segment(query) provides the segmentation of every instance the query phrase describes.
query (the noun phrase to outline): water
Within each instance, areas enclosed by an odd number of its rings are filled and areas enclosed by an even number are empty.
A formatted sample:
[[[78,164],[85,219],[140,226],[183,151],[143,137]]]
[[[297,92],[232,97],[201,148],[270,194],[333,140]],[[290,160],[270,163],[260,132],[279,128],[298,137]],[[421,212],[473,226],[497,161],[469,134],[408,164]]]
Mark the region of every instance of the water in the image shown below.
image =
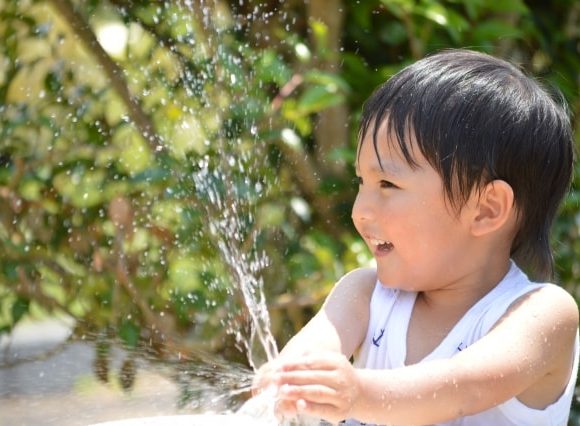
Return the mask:
[[[54,186],[54,196],[65,204],[64,213],[46,213],[48,226],[41,226],[12,240],[27,253],[32,250],[56,250],[50,243],[58,230],[69,243],[58,260],[72,282],[53,276],[53,287],[71,285],[70,294],[84,290],[89,304],[112,307],[110,317],[95,325],[89,317],[85,331],[79,324],[81,338],[103,335],[108,346],[111,327],[118,327],[123,343],[138,352],[137,340],[147,332],[152,353],[168,341],[172,323],[177,315],[166,298],[158,306],[155,292],[136,300],[144,281],[157,285],[164,298],[164,272],[176,263],[170,256],[177,251],[183,259],[191,255],[189,243],[209,244],[218,253],[227,274],[227,298],[206,306],[217,311],[222,303],[226,312],[220,324],[245,353],[252,370],[279,354],[271,332],[262,276],[270,262],[260,245],[261,229],[254,210],[275,183],[275,172],[260,176],[266,154],[261,138],[269,126],[267,108],[271,105],[260,90],[265,83],[253,72],[256,58],[249,43],[236,41],[236,33],[253,21],[266,24],[274,16],[239,0],[245,15],[232,17],[214,0],[189,0],[152,4],[153,20],[138,23],[153,33],[169,20],[169,27],[167,48],[178,60],[171,62],[155,49],[123,58],[135,31],[124,23],[133,20],[125,8],[113,8],[115,17],[96,30],[98,41],[121,66],[114,61],[92,64],[84,56],[58,57],[61,53],[78,50],[73,38],[55,34],[59,31],[74,33],[64,24],[53,32],[59,44],[51,45],[48,36],[37,50],[19,49],[13,37],[10,52],[28,51],[30,58],[17,58],[27,67],[41,60],[56,65],[35,84],[21,84],[20,101],[36,106],[30,99],[41,99],[50,106],[38,113],[48,121],[35,137],[21,137],[36,144],[33,151],[47,163],[37,171],[43,182],[30,190],[33,197],[42,198],[41,188]],[[194,371],[178,371],[178,381],[197,387],[197,401],[216,410],[232,410],[229,398],[242,400],[250,388],[252,372],[239,366],[226,364],[195,350],[190,353]],[[186,197],[196,198],[196,208],[204,218],[203,230],[187,239],[177,235],[174,246],[162,243],[147,245],[148,229],[182,215]],[[61,24],[41,22],[47,11],[39,9],[31,21],[39,20],[38,31],[48,34]],[[124,76],[127,92],[110,94],[108,84],[120,81],[113,76]],[[244,407],[265,408],[272,414],[271,399],[265,396]],[[106,286],[108,261],[122,278],[112,274],[115,285],[102,291],[100,286]],[[200,324],[192,334],[203,328],[204,313],[197,306],[190,323]],[[91,250],[92,238],[109,239],[102,247],[113,254]],[[104,78],[96,69],[109,70],[108,83],[100,85],[92,81]],[[135,90],[142,103],[143,115],[129,93]],[[175,297],[199,297],[188,287]],[[78,141],[79,129],[91,134],[90,141]],[[149,62],[150,68],[138,66],[148,55],[157,56]],[[17,109],[27,127],[34,119]],[[68,83],[69,74],[79,78],[78,88]],[[270,41],[257,32],[257,42],[266,46]],[[87,115],[88,107],[106,105],[101,113],[98,108]],[[103,283],[83,278],[104,275]],[[195,272],[203,268],[221,270],[213,265],[201,265]],[[174,349],[177,365],[184,357]],[[172,281],[187,281],[184,272]],[[62,16],[66,3],[56,2]],[[7,2],[17,15],[17,3]],[[125,183],[136,192],[123,192]],[[193,337],[203,342],[203,331]],[[109,193],[121,194],[111,202]],[[144,326],[136,318],[142,313]],[[88,148],[84,156],[75,153]],[[187,233],[178,226],[176,233]],[[163,223],[159,227],[173,231]]]
[[[200,160],[200,170],[192,176],[199,192],[206,193],[210,201],[206,206],[211,234],[232,277],[232,294],[240,293],[250,316],[250,337],[246,336],[236,328],[240,324],[229,324],[230,330],[245,347],[250,365],[255,369],[259,367],[263,361],[269,361],[275,358],[278,354],[275,340],[270,331],[270,321],[264,294],[264,283],[259,274],[269,263],[265,254],[256,250],[253,243],[256,237],[255,220],[251,207],[244,199],[228,174],[222,170],[210,168],[209,160]],[[220,189],[218,185],[230,181],[230,185],[226,185]],[[263,351],[264,356],[260,359],[259,349]]]
[[[231,313],[235,313],[240,303],[246,310],[247,315],[230,315],[226,321],[227,330],[245,350],[249,364],[255,371],[262,364],[277,357],[278,353],[276,342],[271,332],[270,321],[264,291],[262,272],[270,262],[265,253],[258,248],[257,241],[260,232],[255,215],[255,209],[260,197],[266,195],[264,178],[255,176],[264,154],[256,121],[256,111],[247,110],[231,134],[221,133],[205,144],[215,146],[223,153],[218,160],[208,155],[202,156],[197,162],[196,171],[190,176],[194,183],[196,195],[206,201],[203,205],[212,242],[219,252],[231,279],[228,293],[232,298],[226,302]],[[217,59],[209,62],[207,68],[198,75],[185,75],[185,80],[190,82],[190,86],[186,88],[192,96],[200,96],[205,104],[219,108],[208,94],[198,90],[204,79],[213,79],[219,89],[233,96],[251,96],[245,81],[239,81],[239,69],[245,66],[244,46],[240,46],[237,52],[225,53],[222,28],[220,20],[228,18],[202,1],[197,4],[185,1],[182,6],[203,15],[204,34],[203,49]],[[274,415],[275,391],[271,389],[246,402],[237,413],[242,420],[245,415],[271,425],[279,423]],[[269,19],[260,15],[260,9],[258,5],[247,19]],[[225,115],[236,113],[234,107],[223,107]],[[248,387],[241,387],[237,384],[239,391],[247,391]],[[237,390],[231,389],[229,395],[235,394]],[[244,317],[249,319],[243,324]],[[236,373],[232,377],[240,377]]]
[[[261,197],[267,196],[266,186],[274,183],[263,176],[256,176],[258,170],[264,167],[265,146],[261,142],[258,121],[264,113],[257,107],[252,109],[252,103],[243,101],[255,97],[253,86],[262,82],[243,80],[256,78],[250,69],[257,58],[252,56],[250,44],[241,44],[236,47],[227,41],[233,31],[243,31],[242,22],[262,21],[267,23],[273,15],[261,10],[262,5],[256,5],[250,13],[244,16],[231,16],[214,1],[197,1],[186,1],[179,5],[186,17],[192,13],[203,18],[197,22],[203,24],[202,36],[191,42],[191,47],[210,58],[206,67],[196,74],[186,72],[183,76],[187,83],[185,89],[191,96],[200,99],[201,103],[223,115],[219,120],[234,120],[227,130],[218,132],[206,143],[219,153],[217,161],[215,156],[205,155],[198,160],[196,169],[190,178],[194,181],[196,195],[204,200],[204,208],[213,245],[217,248],[231,278],[228,293],[246,309],[249,320],[245,327],[239,316],[229,316],[226,325],[228,330],[244,348],[251,368],[256,369],[264,362],[274,359],[279,353],[270,329],[270,320],[265,299],[262,272],[270,264],[266,254],[258,248],[257,240],[260,232],[255,215],[255,208]],[[216,88],[231,99],[231,104],[223,106],[219,96],[199,89],[210,79]],[[202,120],[199,109],[191,108],[188,112]],[[236,305],[228,306],[235,313]],[[243,7],[245,2],[241,0],[238,5]]]

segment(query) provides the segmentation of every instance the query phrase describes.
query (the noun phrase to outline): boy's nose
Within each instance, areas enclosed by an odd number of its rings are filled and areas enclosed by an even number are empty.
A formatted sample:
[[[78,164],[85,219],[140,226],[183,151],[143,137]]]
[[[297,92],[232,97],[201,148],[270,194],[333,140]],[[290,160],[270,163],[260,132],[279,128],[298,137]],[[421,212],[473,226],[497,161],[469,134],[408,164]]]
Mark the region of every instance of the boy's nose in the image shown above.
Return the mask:
[[[373,215],[373,210],[371,201],[367,195],[365,195],[359,191],[355,199],[353,206],[351,215],[352,219],[355,223],[372,219]]]

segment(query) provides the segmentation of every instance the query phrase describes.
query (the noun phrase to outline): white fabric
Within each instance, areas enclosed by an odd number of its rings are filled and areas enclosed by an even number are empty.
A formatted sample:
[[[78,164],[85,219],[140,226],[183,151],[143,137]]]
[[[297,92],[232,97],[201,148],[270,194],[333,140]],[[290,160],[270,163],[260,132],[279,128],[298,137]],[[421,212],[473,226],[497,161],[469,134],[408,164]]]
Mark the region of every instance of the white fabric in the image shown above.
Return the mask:
[[[385,369],[403,367],[406,359],[406,334],[417,293],[385,288],[377,281],[371,300],[369,324],[366,338],[353,364],[358,368]],[[503,315],[512,303],[521,296],[533,290],[554,284],[541,284],[531,283],[525,274],[512,262],[511,268],[500,283],[469,310],[435,349],[420,362],[438,359],[449,358],[484,336]],[[576,358],[567,389],[557,401],[543,410],[539,410],[527,407],[515,397],[493,408],[473,416],[464,417],[440,425],[453,426],[550,426],[566,426],[575,386],[578,364],[578,336],[576,337]],[[361,424],[347,420],[346,424]]]

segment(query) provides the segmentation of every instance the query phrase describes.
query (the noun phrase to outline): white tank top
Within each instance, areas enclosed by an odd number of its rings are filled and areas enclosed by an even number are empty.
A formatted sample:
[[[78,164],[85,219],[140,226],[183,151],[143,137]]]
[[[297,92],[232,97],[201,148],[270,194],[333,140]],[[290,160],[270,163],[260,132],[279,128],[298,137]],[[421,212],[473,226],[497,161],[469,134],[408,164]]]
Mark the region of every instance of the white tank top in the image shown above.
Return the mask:
[[[417,293],[385,288],[378,281],[371,298],[369,324],[366,337],[354,362],[355,368],[386,369],[404,367],[406,357],[406,342],[407,330]],[[554,284],[541,284],[531,283],[526,275],[512,262],[510,269],[502,281],[466,313],[437,347],[420,362],[438,359],[449,358],[484,336],[503,315],[512,303],[521,296],[533,290]],[[569,382],[564,393],[556,402],[542,410],[534,409],[526,406],[515,397],[495,407],[480,413],[440,424],[440,426],[566,426],[574,392],[578,366],[578,335],[576,336],[575,361]],[[348,419],[344,424],[351,425],[362,424]]]

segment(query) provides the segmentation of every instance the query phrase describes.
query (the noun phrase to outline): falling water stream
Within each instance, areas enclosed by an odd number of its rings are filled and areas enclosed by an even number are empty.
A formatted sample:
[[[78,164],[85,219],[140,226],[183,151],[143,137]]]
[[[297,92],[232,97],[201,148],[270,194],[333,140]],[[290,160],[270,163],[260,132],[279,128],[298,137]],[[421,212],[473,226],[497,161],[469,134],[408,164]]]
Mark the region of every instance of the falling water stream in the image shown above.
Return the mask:
[[[272,18],[272,12],[265,12],[259,4],[248,15],[224,17],[219,9],[220,2],[212,0],[183,0],[152,3],[149,10],[166,8],[187,17],[196,16],[196,22],[186,22],[177,15],[176,20],[185,28],[179,42],[191,49],[184,53],[178,47],[164,46],[177,56],[197,55],[202,58],[186,58],[182,61],[187,65],[178,70],[180,87],[174,91],[184,91],[186,100],[162,99],[160,105],[172,104],[182,119],[158,125],[176,126],[176,132],[167,131],[156,141],[155,154],[167,154],[175,162],[191,162],[177,170],[169,170],[169,179],[179,187],[188,189],[198,202],[194,208],[205,218],[206,232],[193,238],[206,238],[219,254],[228,276],[226,316],[222,324],[245,352],[249,365],[254,370],[278,355],[277,345],[272,334],[264,290],[263,272],[270,264],[267,254],[259,247],[260,228],[255,213],[256,206],[266,195],[275,177],[255,176],[264,165],[265,147],[261,140],[261,132],[268,123],[259,122],[265,115],[260,107],[271,105],[266,100],[262,106],[251,106],[252,87],[262,87],[259,77],[254,72],[255,48],[238,40],[232,43],[236,31],[245,31],[244,24],[251,21],[266,22]],[[141,418],[137,424],[145,424],[278,424],[273,411],[275,396],[269,391],[247,402],[238,413],[231,413],[233,407],[204,407],[207,411],[228,413],[195,416],[198,420],[176,416],[149,423]],[[238,366],[221,366],[220,362],[214,360],[196,367],[199,381],[206,379],[207,387],[216,384],[215,376],[222,374],[221,386],[216,392],[234,395],[248,390],[250,372],[241,370]],[[138,69],[128,71],[126,77],[133,73],[145,80],[159,70]],[[156,105],[157,100],[151,100],[148,86],[144,84],[143,103]],[[116,14],[115,19],[124,31],[129,31]],[[67,175],[64,179],[75,187],[79,184]],[[166,187],[167,194],[180,189]],[[131,121],[123,114],[122,125]],[[244,76],[255,81],[251,84],[243,80]],[[120,253],[122,236],[119,232],[118,237]],[[123,15],[123,6],[114,12]],[[169,140],[173,134],[180,142]],[[165,15],[159,12],[154,21]],[[113,44],[120,45],[119,39],[115,39]],[[163,252],[160,263],[166,260]],[[104,140],[110,134],[104,131]],[[243,305],[241,311],[237,310],[238,305]]]
[[[261,273],[268,265],[269,260],[264,252],[258,249],[256,243],[258,232],[254,211],[256,202],[265,193],[264,184],[251,173],[261,161],[262,155],[256,123],[248,116],[239,132],[245,135],[245,139],[224,134],[204,143],[218,146],[223,155],[217,162],[207,155],[198,160],[196,171],[190,176],[185,176],[181,179],[192,179],[197,197],[206,201],[203,208],[212,242],[219,252],[231,279],[228,293],[234,299],[241,298],[249,316],[248,335],[243,334],[244,328],[231,317],[226,325],[227,329],[245,349],[249,364],[255,371],[263,362],[273,360],[279,353],[271,330]],[[203,13],[204,32],[207,36],[205,49],[215,53],[215,60],[209,62],[204,71],[195,75],[186,74],[183,79],[191,84],[185,89],[193,96],[201,97],[202,104],[220,111],[213,98],[197,89],[204,85],[204,80],[212,78],[220,90],[227,90],[231,86],[239,85],[233,72],[229,74],[223,66],[224,61],[237,66],[243,66],[243,55],[223,57],[222,33],[214,21],[217,16],[211,14],[211,9],[203,0],[198,4],[188,1],[183,2],[180,7],[188,8],[188,13]],[[218,419],[208,418],[199,424],[213,424],[224,421],[233,424],[279,424],[274,415],[275,394],[269,391],[247,401],[237,413]],[[269,19],[256,8],[250,19]],[[252,149],[242,145],[249,139],[252,143]],[[189,113],[195,115],[200,113],[192,108]]]
[[[196,187],[208,195],[210,205],[206,206],[207,210],[210,232],[232,277],[232,285],[241,293],[251,321],[250,334],[248,339],[238,330],[229,330],[235,333],[236,337],[245,347],[250,365],[256,370],[260,365],[260,361],[256,359],[256,349],[262,349],[265,354],[265,360],[269,361],[275,358],[278,353],[275,340],[270,331],[270,321],[263,288],[264,284],[259,274],[262,269],[267,266],[268,259],[264,253],[256,252],[252,244],[245,244],[256,237],[243,231],[247,226],[240,215],[241,210],[245,210],[244,219],[253,221],[254,217],[243,199],[232,184],[227,172],[217,169],[211,170],[208,161],[205,159],[200,161],[200,169],[193,177]],[[227,183],[223,187],[225,194],[221,195],[217,183]],[[235,164],[236,160],[231,157],[231,164]],[[240,161],[239,165],[243,171],[243,166]]]
[[[279,353],[270,329],[270,320],[265,298],[262,271],[270,264],[267,255],[257,247],[256,241],[260,232],[255,215],[255,207],[259,200],[268,193],[266,187],[274,182],[265,182],[262,176],[256,176],[256,171],[263,167],[264,147],[260,140],[259,127],[253,111],[247,110],[237,124],[236,135],[220,132],[210,140],[204,141],[222,155],[217,159],[205,155],[198,160],[196,170],[193,174],[181,178],[193,180],[197,197],[206,201],[203,207],[213,245],[218,250],[230,276],[230,284],[228,292],[233,299],[241,298],[249,320],[248,335],[244,335],[243,328],[231,317],[226,325],[228,330],[245,349],[249,364],[255,370],[264,362],[274,359]],[[224,19],[215,2],[206,0],[193,1],[187,0],[179,3],[179,7],[185,9],[183,13],[203,15],[198,21],[203,27],[204,40],[191,40],[192,47],[200,48],[212,57],[201,71],[193,74],[186,71],[183,80],[187,83],[185,89],[191,97],[199,98],[200,103],[222,115],[217,121],[223,121],[236,108],[248,108],[244,101],[252,95],[250,82],[239,81],[240,75],[234,70],[243,68],[247,71],[241,75],[256,78],[252,73],[252,63],[256,60],[249,45],[241,45],[231,51],[226,47],[232,30],[241,32],[244,22],[253,21],[267,22],[273,15],[262,10],[262,5],[256,5],[250,15],[232,17],[232,26],[220,25],[220,20]],[[227,105],[217,96],[199,90],[210,79],[216,88],[231,99]],[[191,108],[188,112],[204,122],[199,109]]]

